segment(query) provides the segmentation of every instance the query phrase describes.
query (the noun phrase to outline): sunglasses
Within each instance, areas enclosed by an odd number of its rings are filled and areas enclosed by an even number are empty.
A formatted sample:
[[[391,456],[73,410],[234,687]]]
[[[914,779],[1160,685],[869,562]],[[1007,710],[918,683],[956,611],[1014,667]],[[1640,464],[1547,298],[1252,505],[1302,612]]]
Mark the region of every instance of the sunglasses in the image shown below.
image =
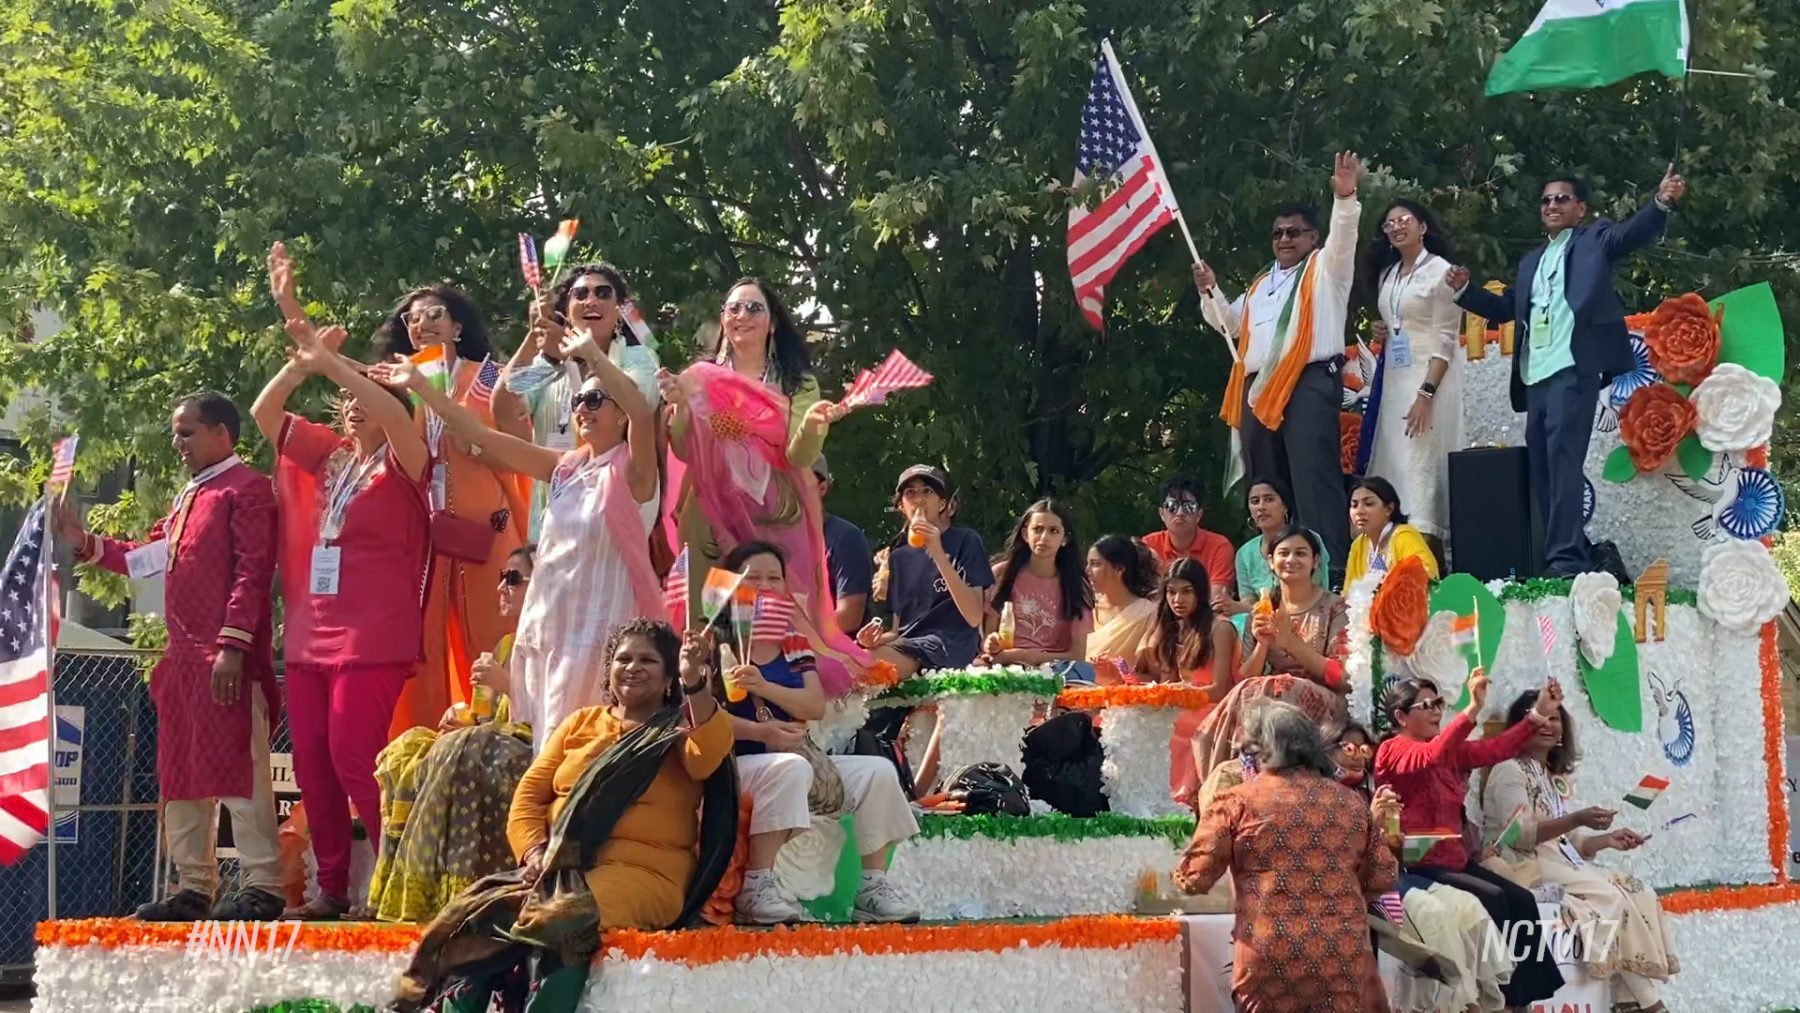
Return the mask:
[[[599,301],[609,301],[614,298],[615,290],[611,284],[596,284],[594,285],[578,285],[570,288],[569,295],[572,301],[584,301],[591,297]]]
[[[1415,223],[1417,219],[1412,214],[1402,214],[1385,221],[1381,227],[1384,233],[1392,232]]]
[[[1408,711],[1419,710],[1430,712],[1440,712],[1444,710],[1445,706],[1445,702],[1441,697],[1430,701],[1420,703],[1416,703],[1407,708]]]
[[[759,316],[767,311],[767,307],[763,302],[755,300],[735,300],[726,303],[723,308],[725,315],[730,316]]]
[[[1198,514],[1200,510],[1200,504],[1194,500],[1179,500],[1171,498],[1162,501],[1161,508],[1169,513],[1182,516]]]
[[[1576,200],[1575,195],[1571,193],[1560,193],[1544,194],[1540,199],[1541,206],[1546,207],[1571,203]]]
[[[1277,241],[1287,238],[1297,238],[1316,231],[1309,227],[1277,227],[1272,230],[1271,239]]]
[[[603,390],[592,389],[579,392],[571,397],[571,409],[578,409],[585,408],[590,411],[597,410],[604,404],[611,399]]]
[[[434,323],[443,319],[447,312],[446,308],[441,305],[434,305],[418,310],[410,310],[403,315],[403,319],[409,326],[417,326],[426,322]]]
[[[526,581],[526,577],[521,570],[514,568],[509,568],[501,571],[499,575],[501,583],[506,587],[515,588],[522,586]]]

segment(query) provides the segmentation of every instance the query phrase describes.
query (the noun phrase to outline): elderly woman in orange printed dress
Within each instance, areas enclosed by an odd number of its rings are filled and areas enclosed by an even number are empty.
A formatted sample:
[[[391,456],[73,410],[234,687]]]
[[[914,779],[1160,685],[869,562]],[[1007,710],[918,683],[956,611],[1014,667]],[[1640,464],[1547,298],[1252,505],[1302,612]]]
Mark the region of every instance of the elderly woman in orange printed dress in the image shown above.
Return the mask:
[[[1259,775],[1211,800],[1176,870],[1175,881],[1186,893],[1205,893],[1229,870],[1236,888],[1232,993],[1236,1008],[1244,1013],[1354,1013],[1387,1008],[1378,988],[1366,913],[1368,900],[1396,887],[1399,868],[1362,796],[1335,781],[1335,766],[1317,724],[1296,706],[1264,699],[1247,707],[1243,719],[1243,741],[1258,763]]]

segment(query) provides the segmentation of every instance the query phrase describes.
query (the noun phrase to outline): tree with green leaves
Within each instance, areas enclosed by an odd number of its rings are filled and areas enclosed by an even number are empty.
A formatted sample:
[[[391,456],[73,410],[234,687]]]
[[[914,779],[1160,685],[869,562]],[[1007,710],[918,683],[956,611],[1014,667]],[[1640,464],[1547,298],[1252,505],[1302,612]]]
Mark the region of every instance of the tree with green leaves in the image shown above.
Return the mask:
[[[1212,525],[1228,531],[1239,513],[1218,491],[1227,432],[1216,417],[1230,357],[1197,316],[1185,246],[1172,229],[1152,239],[1113,282],[1104,336],[1086,328],[1072,301],[1064,238],[1074,146],[1097,41],[1112,37],[1202,253],[1224,276],[1249,277],[1265,260],[1270,209],[1285,198],[1325,199],[1331,152],[1354,148],[1372,164],[1364,206],[1401,193],[1424,198],[1446,219],[1477,276],[1499,276],[1538,235],[1532,200],[1542,177],[1569,168],[1593,180],[1596,211],[1615,214],[1645,200],[1676,150],[1693,189],[1667,241],[1621,273],[1628,304],[1770,280],[1791,317],[1800,307],[1795,268],[1800,55],[1778,42],[1800,31],[1800,10],[1782,0],[1709,0],[1695,5],[1694,65],[1748,72],[1749,78],[1638,79],[1588,92],[1482,98],[1486,69],[1529,22],[1538,0],[1298,0],[1111,0],[701,0],[660,4],[497,0],[0,0],[0,329],[45,306],[67,323],[54,337],[0,347],[0,401],[37,388],[51,403],[24,427],[31,458],[0,468],[0,497],[30,497],[59,430],[81,430],[83,476],[135,461],[135,495],[97,521],[135,527],[166,502],[178,479],[164,443],[170,401],[193,388],[217,387],[247,403],[285,351],[259,268],[272,240],[288,241],[310,313],[366,335],[408,287],[445,278],[475,294],[508,347],[523,333],[525,304],[512,237],[578,216],[583,250],[623,265],[676,365],[702,343],[730,280],[751,272],[779,280],[811,318],[827,393],[896,346],[938,376],[935,385],[840,424],[829,449],[839,481],[832,505],[880,533],[893,476],[915,460],[944,464],[964,492],[962,521],[995,532],[1032,497],[1052,491],[1078,504],[1082,535],[1153,528],[1153,484],[1174,468],[1212,479]],[[1789,420],[1778,435],[1776,470],[1800,475],[1800,437]]]

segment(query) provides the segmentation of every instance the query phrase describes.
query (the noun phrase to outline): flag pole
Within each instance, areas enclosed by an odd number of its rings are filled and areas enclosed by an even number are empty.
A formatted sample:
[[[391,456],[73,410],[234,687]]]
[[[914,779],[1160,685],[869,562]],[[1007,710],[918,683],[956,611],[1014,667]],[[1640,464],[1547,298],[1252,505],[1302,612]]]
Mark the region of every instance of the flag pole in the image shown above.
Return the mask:
[[[1101,45],[1103,56],[1114,79],[1117,90],[1128,112],[1141,134],[1159,178],[1167,188],[1168,203],[1189,251],[1192,263],[1198,267],[1202,261],[1184,215],[1172,192],[1172,183],[1142,115],[1135,102],[1135,98],[1124,78],[1123,71],[1111,44],[1110,38],[1103,38]],[[1229,336],[1221,333],[1222,339],[1226,344],[1234,362],[1239,361],[1238,349]]]
[[[56,746],[58,735],[56,720],[56,663],[54,607],[51,568],[55,563],[52,535],[52,498],[47,484],[43,501],[43,543],[41,547],[39,580],[42,586],[42,626],[45,638],[46,686],[48,773],[46,789],[46,919],[54,921],[58,918],[57,831],[57,789]]]

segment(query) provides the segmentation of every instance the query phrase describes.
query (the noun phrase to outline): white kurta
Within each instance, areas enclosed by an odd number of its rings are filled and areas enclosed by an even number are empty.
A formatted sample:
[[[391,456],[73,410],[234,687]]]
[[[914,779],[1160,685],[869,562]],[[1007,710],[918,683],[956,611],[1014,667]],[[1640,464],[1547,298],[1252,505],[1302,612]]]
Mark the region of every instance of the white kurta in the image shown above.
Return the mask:
[[[629,452],[624,443],[578,465],[572,473],[552,483],[530,584],[522,605],[512,665],[514,676],[511,696],[514,720],[530,723],[535,753],[562,721],[577,710],[603,703],[607,676],[605,649],[614,628],[638,615],[625,556],[616,549],[603,512],[613,456]],[[638,505],[647,537],[658,511],[657,499]]]
[[[1383,273],[1377,301],[1380,314],[1390,333],[1383,350],[1384,369],[1382,401],[1367,473],[1391,481],[1399,495],[1401,504],[1416,529],[1439,538],[1447,537],[1449,520],[1448,453],[1462,448],[1462,407],[1459,341],[1463,317],[1443,279],[1452,265],[1441,257],[1424,252],[1410,273],[1396,265]],[[1406,435],[1406,417],[1427,377],[1431,359],[1443,358],[1449,365],[1434,399],[1431,430],[1412,438]],[[1407,352],[1411,362],[1398,361]]]

